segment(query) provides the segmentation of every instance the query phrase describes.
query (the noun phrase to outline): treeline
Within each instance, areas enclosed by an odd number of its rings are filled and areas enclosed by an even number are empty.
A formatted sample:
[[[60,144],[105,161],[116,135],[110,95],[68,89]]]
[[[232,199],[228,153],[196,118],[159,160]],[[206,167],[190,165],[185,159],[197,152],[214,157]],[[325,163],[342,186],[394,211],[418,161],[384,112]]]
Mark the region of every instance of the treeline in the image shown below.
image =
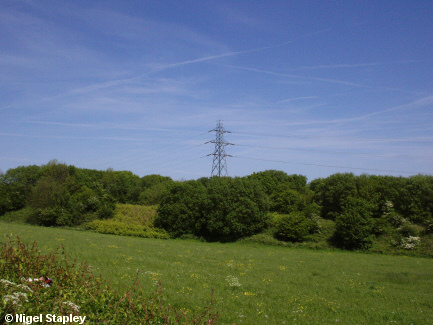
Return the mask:
[[[422,175],[403,177],[364,175],[356,176],[351,173],[337,174],[307,182],[307,177],[300,175],[289,175],[281,171],[269,170],[242,177],[202,178],[190,181],[174,181],[170,178],[157,175],[149,175],[141,178],[128,171],[101,171],[78,168],[53,161],[43,166],[30,166],[11,169],[0,177],[0,215],[25,208],[30,222],[48,226],[75,226],[98,219],[108,219],[112,217],[115,203],[158,205],[158,213],[152,226],[164,229],[174,237],[190,235],[208,240],[231,241],[261,233],[265,233],[279,240],[293,242],[314,241],[327,230],[333,230],[326,240],[332,245],[348,249],[364,249],[370,247],[375,239],[385,237],[394,245],[410,249],[418,244],[420,236],[429,236],[433,231],[433,176]]]
[[[152,205],[159,201],[164,182],[173,182],[171,178],[158,175],[149,175],[141,178],[128,171],[115,171],[111,170],[103,171],[78,168],[53,160],[46,165],[40,166],[23,166],[8,170],[5,174],[0,175],[0,216],[9,211],[15,211],[25,208],[29,210],[26,215],[29,222],[47,226],[76,226],[97,219],[107,219],[112,217],[116,203],[126,203]]]

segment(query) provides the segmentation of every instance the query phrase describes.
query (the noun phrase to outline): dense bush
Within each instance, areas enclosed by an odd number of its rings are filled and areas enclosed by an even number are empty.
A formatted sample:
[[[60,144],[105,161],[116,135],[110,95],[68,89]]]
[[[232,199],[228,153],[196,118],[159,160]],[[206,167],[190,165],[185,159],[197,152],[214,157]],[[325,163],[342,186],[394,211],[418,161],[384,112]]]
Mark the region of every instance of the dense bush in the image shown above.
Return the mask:
[[[155,220],[155,226],[166,230],[175,237],[176,237],[186,234],[193,234],[200,235],[202,231],[200,228],[200,221],[203,219],[206,212],[207,202],[207,190],[200,182],[192,181],[185,182],[177,183],[170,187],[167,195],[163,197],[162,201],[158,209],[158,214]]]
[[[158,216],[155,221],[155,226],[165,229],[175,236],[180,236],[184,234],[192,234],[213,240],[229,241],[254,234],[264,229],[267,220],[266,213],[268,206],[267,197],[257,182],[243,178],[221,178],[215,177],[206,182],[201,181],[190,181],[176,184],[170,187],[168,194],[164,197],[158,210]]]
[[[225,178],[213,177],[207,185],[207,203],[204,217],[198,220],[198,227],[204,237],[214,240],[229,241],[235,240],[243,237],[250,236],[263,230],[267,224],[267,220],[266,213],[268,209],[268,200],[259,183],[245,178]]]
[[[278,186],[282,185],[286,185],[290,188],[299,192],[303,192],[306,188],[307,184],[307,178],[302,175],[289,175],[283,171],[271,170],[265,170],[267,171],[258,172],[246,177],[249,179],[258,181],[262,186],[266,194],[270,196],[277,191]]]
[[[157,183],[149,187],[145,188],[145,190],[140,193],[139,198],[139,203],[145,205],[156,205],[161,203],[162,199],[167,193],[169,188],[174,182],[170,180],[170,181],[166,180],[166,181],[159,183]]]
[[[333,239],[336,245],[346,249],[364,249],[370,246],[374,238],[373,232],[374,230],[374,223],[372,217],[371,206],[364,200],[357,198],[348,198],[341,214],[336,217],[335,222],[336,227]]]
[[[86,317],[86,323],[123,324],[217,324],[218,313],[211,312],[212,301],[202,314],[195,316],[186,315],[185,310],[177,310],[170,308],[161,292],[159,284],[155,293],[151,294],[138,282],[138,270],[136,282],[129,288],[123,287],[114,288],[102,278],[94,276],[88,264],[78,264],[74,261],[63,251],[51,253],[47,255],[41,253],[35,243],[31,246],[10,239],[0,247],[0,323],[4,323],[6,314],[48,315],[48,314],[66,317],[70,315]],[[39,281],[28,281],[28,279],[36,279],[42,276],[48,276],[53,282],[50,287],[43,286]]]
[[[113,171],[112,169],[108,169],[107,171],[103,173],[101,182],[104,188],[108,194],[114,198],[117,202],[122,203],[138,203],[140,193],[142,189],[141,184],[140,178],[136,175],[129,171]]]
[[[79,225],[90,219],[105,218],[109,218],[113,215],[114,205],[113,199],[104,190],[97,187],[91,189],[86,186],[79,186],[71,176],[64,176],[62,181],[52,176],[44,176],[37,181],[29,197],[29,205],[33,210],[32,221],[37,224],[47,226],[72,226]]]
[[[41,177],[41,167],[37,166],[28,166],[26,167],[22,166],[14,169],[10,169],[4,174],[0,174],[0,216],[8,211],[12,211],[20,209],[26,205],[28,196],[36,182]]]
[[[116,204],[116,209],[115,207],[113,219],[114,220],[131,224],[137,224],[149,226],[153,226],[154,220],[156,216],[157,212],[157,206],[149,206],[126,204]]]
[[[133,224],[112,220],[95,220],[91,222],[86,224],[85,228],[99,233],[108,234],[118,235],[123,236],[131,236],[147,238],[152,238],[167,239],[171,237],[163,230],[133,223]]]
[[[392,202],[396,213],[400,215],[405,219],[418,224],[426,224],[433,220],[433,176],[419,175],[405,178],[401,177],[365,175],[357,176],[351,173],[345,174],[335,174],[326,178],[313,180],[309,185],[310,189],[314,190],[316,203],[320,205],[322,210],[322,217],[334,220],[341,213],[349,197],[357,197],[369,202],[372,206],[372,210],[373,216],[377,217],[381,215],[381,209],[387,201]]]
[[[268,170],[263,172],[255,173],[247,177],[248,179],[258,181],[262,186],[265,192],[269,196],[270,202],[269,207],[270,211],[285,214],[297,211],[305,213],[306,215],[314,213],[320,213],[319,206],[313,202],[314,196],[314,192],[309,189],[307,185],[307,179],[305,176],[293,174],[294,175],[289,175],[281,171],[272,170]]]
[[[312,234],[318,231],[319,227],[316,221],[308,218],[303,214],[299,212],[292,212],[281,219],[276,226],[275,235],[276,238],[281,240],[295,242],[300,242],[306,240],[310,234]]]
[[[131,236],[149,238],[155,238],[166,239],[171,238],[165,230],[164,230],[153,227],[154,221],[156,214],[156,206],[146,206],[127,204],[116,204],[113,219],[98,220],[94,220],[85,224],[85,228],[99,233],[119,235],[124,236]]]
[[[348,198],[356,196],[357,192],[355,177],[352,173],[342,174],[337,173],[337,174],[332,175],[325,179],[318,179],[311,182],[310,187],[315,193],[316,201],[321,207],[322,218],[334,220],[342,211]]]

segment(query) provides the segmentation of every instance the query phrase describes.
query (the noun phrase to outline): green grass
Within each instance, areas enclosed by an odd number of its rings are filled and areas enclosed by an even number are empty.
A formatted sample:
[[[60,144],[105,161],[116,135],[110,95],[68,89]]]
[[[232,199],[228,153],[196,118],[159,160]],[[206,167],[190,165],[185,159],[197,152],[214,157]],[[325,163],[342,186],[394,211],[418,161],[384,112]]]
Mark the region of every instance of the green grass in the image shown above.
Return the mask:
[[[138,268],[140,281],[152,292],[156,281],[161,280],[164,296],[173,306],[187,308],[190,312],[201,311],[202,306],[209,301],[213,289],[215,303],[213,307],[220,311],[220,324],[429,324],[433,323],[433,259],[343,252],[339,251],[322,251],[256,244],[247,241],[227,244],[207,243],[191,240],[166,240],[113,236],[81,231],[40,227],[0,222],[0,234],[19,236],[26,242],[37,241],[42,250],[51,251],[63,243],[67,252],[81,261],[87,261],[96,273],[109,278],[115,283],[132,283]],[[7,237],[1,237],[0,241],[6,241]]]

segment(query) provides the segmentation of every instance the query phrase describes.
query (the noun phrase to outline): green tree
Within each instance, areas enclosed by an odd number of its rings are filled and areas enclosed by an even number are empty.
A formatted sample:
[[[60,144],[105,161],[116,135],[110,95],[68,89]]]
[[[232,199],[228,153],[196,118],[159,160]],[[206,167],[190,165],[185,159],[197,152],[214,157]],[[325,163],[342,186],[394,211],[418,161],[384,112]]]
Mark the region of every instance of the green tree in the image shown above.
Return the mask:
[[[30,207],[34,209],[34,218],[37,224],[47,226],[55,226],[57,223],[57,218],[63,213],[67,206],[70,194],[62,185],[51,177],[41,177],[33,188],[30,198]]]
[[[108,194],[112,196],[116,200],[120,203],[138,203],[139,197],[141,190],[141,182],[140,178],[136,175],[129,171],[119,171],[107,170],[103,175],[102,179],[102,183]]]
[[[203,236],[211,240],[230,241],[252,235],[263,230],[267,224],[266,212],[268,211],[268,199],[262,188],[258,182],[244,178],[212,177],[207,186],[209,203],[207,206],[205,217],[200,221],[200,228]]]
[[[230,241],[254,234],[264,229],[267,222],[266,213],[268,209],[268,200],[259,183],[243,178],[213,177],[206,182],[202,180],[177,183],[169,187],[168,193],[163,198],[158,210],[158,215],[155,221],[155,225],[166,230],[176,237],[185,234],[192,234],[203,237],[209,240]]]
[[[343,209],[349,197],[357,197],[358,195],[356,183],[356,179],[353,173],[339,174],[330,175],[328,178],[315,180],[310,183],[310,187],[315,193],[315,200],[321,207],[321,213],[323,218],[334,220],[343,210]]]
[[[167,177],[155,174],[150,174],[152,175],[148,175],[144,176],[141,178],[142,186],[143,189],[147,189],[153,187],[153,186],[168,182],[172,183],[174,181],[169,177]]]
[[[166,230],[172,235],[176,237],[186,234],[199,234],[200,230],[197,227],[197,222],[202,219],[206,210],[207,198],[206,188],[201,183],[194,181],[189,181],[185,182],[176,182],[170,187],[167,195],[163,197],[160,205],[158,209],[158,214],[154,222],[155,226]]]
[[[9,169],[5,174],[0,174],[0,216],[6,212],[21,209],[27,204],[27,199],[31,192],[33,187],[41,176],[41,168],[37,166],[21,166],[13,169]]]
[[[298,211],[296,212],[292,212],[281,219],[276,226],[275,235],[276,238],[281,240],[295,242],[301,242],[307,239],[308,235],[309,235],[317,231],[318,227],[316,223],[312,220],[307,218],[303,213]]]
[[[283,171],[271,170],[267,170],[262,172],[254,173],[246,177],[250,179],[258,181],[262,185],[263,189],[268,196],[272,196],[277,190],[279,186],[284,185],[286,187],[299,192],[304,192],[307,188],[307,178],[302,175],[295,175],[297,174],[289,175]]]
[[[350,197],[348,198],[341,214],[336,217],[335,222],[336,229],[333,238],[334,241],[337,246],[347,249],[364,249],[369,247],[374,238],[374,223],[372,217],[372,208],[370,204],[363,199]]]
[[[42,173],[44,176],[52,178],[54,180],[59,183],[63,183],[65,180],[69,175],[69,170],[68,166],[64,163],[60,163],[57,159],[53,159],[55,160],[51,160],[48,164],[42,166]]]
[[[144,190],[140,193],[138,202],[141,204],[148,205],[156,205],[161,203],[163,196],[167,194],[168,189],[174,182],[170,177],[166,177],[158,175],[148,175],[141,178],[142,184]]]

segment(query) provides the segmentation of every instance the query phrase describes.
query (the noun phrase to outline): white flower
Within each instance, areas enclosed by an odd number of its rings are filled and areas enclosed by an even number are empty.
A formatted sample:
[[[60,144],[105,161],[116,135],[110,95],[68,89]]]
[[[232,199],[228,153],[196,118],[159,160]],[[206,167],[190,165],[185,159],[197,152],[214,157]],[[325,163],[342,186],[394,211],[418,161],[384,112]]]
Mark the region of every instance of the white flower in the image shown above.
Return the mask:
[[[30,288],[31,287],[25,285],[19,284],[20,285],[16,285],[16,287],[25,291],[32,292],[34,291]]]
[[[2,279],[0,279],[0,282],[6,286],[6,287],[11,286],[16,286],[16,284],[8,280]]]
[[[69,301],[65,302],[62,303],[66,305],[69,307],[74,310],[74,311],[78,313],[79,311],[79,309],[80,307],[73,303]]]
[[[403,238],[401,242],[401,246],[406,249],[413,249],[418,245],[420,241],[420,237],[410,236],[409,237]]]
[[[6,304],[10,302],[11,303],[14,305],[16,305],[21,306],[22,302],[28,302],[27,295],[27,294],[19,292],[16,292],[11,295],[5,295],[4,298],[4,303]]]
[[[232,287],[240,287],[241,285],[238,278],[230,275],[228,276],[227,276],[225,280],[231,288]]]

